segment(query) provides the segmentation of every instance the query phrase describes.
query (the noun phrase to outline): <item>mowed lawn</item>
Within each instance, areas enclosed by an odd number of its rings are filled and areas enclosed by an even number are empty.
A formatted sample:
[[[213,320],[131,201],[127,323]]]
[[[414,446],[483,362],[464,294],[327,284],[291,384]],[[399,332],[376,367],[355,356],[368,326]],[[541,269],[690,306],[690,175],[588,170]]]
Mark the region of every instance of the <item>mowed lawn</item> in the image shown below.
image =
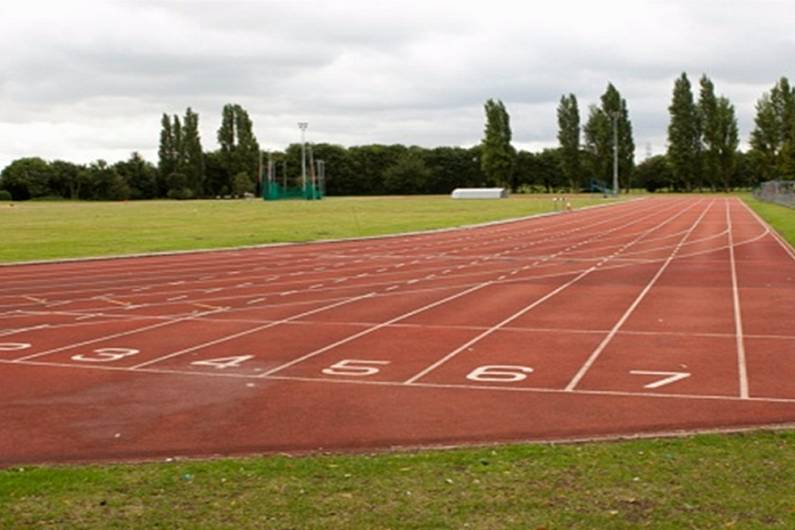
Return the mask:
[[[553,197],[542,195],[518,195],[506,200],[453,200],[446,196],[400,197],[333,198],[318,201],[207,200],[197,201],[81,202],[32,202],[0,203],[0,229],[3,233],[0,248],[0,262],[115,255],[135,253],[220,248],[247,245],[377,235],[466,225],[543,213],[554,210]],[[598,196],[578,196],[571,199],[574,208],[610,202]]]

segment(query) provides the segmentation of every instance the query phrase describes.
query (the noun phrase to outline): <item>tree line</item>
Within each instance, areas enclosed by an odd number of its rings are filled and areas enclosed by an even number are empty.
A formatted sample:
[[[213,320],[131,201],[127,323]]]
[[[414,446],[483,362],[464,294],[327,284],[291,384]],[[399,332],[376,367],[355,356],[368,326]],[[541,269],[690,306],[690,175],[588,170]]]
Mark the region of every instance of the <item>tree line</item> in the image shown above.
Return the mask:
[[[650,157],[636,165],[633,135],[627,102],[610,82],[597,104],[589,105],[586,124],[582,125],[576,95],[563,94],[557,108],[558,146],[533,153],[513,148],[509,113],[503,101],[490,99],[484,104],[485,124],[482,142],[474,147],[426,147],[381,144],[347,147],[324,143],[312,144],[314,159],[323,159],[328,167],[326,187],[329,195],[443,194],[457,187],[505,186],[514,191],[569,191],[594,190],[594,184],[611,187],[615,150],[621,188],[667,189],[672,191],[723,190],[752,186],[769,179],[795,179],[795,90],[784,76],[757,101],[755,123],[748,152],[741,152],[734,106],[725,96],[717,96],[713,82],[705,75],[700,78],[697,99],[685,72],[675,80],[669,110],[667,153]],[[7,195],[16,200],[46,197],[93,200],[226,197],[257,193],[265,161],[269,159],[277,166],[276,177],[296,182],[301,172],[301,145],[294,143],[282,151],[262,151],[253,130],[253,123],[247,111],[235,103],[224,106],[217,136],[218,150],[204,151],[199,133],[199,115],[188,108],[183,116],[163,114],[156,166],[135,152],[128,159],[111,164],[101,159],[86,165],[34,157],[17,159],[0,172],[0,199]]]

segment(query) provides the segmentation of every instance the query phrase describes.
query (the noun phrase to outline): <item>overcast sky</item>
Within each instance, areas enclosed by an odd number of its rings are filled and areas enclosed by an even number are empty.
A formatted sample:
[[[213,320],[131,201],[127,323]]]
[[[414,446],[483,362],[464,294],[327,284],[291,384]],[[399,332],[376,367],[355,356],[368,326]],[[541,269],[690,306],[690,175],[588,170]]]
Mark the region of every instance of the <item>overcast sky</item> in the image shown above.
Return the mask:
[[[215,149],[221,108],[227,102],[239,103],[251,113],[257,137],[264,149],[281,149],[300,138],[296,122],[309,121],[308,140],[343,144],[398,143],[426,146],[477,144],[483,134],[483,102],[489,98],[503,99],[510,114],[515,147],[534,150],[556,145],[556,107],[562,93],[577,94],[583,122],[610,80],[626,99],[635,133],[636,160],[664,151],[669,101],[674,78],[685,70],[694,84],[704,72],[736,106],[744,145],[753,126],[754,103],[782,74],[795,78],[795,10],[790,2],[710,1],[609,2],[521,1],[421,1],[387,2],[364,0],[257,2],[101,2],[0,0],[0,169],[18,157],[30,156],[86,162],[101,158],[114,162],[136,150],[155,163],[161,113],[183,113],[188,105],[198,112],[204,149]]]

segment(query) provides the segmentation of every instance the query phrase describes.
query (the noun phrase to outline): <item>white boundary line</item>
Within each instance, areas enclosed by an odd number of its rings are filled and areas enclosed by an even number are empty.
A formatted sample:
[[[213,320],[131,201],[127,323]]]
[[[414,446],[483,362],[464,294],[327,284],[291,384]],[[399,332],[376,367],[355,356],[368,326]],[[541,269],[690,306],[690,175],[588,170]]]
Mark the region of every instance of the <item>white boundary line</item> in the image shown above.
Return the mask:
[[[175,357],[241,337],[283,324],[299,318],[317,313],[360,300],[372,297],[373,293],[369,293],[359,296],[350,298],[294,315],[283,319],[259,326],[250,329],[197,345],[131,366],[131,370],[141,368]]]
[[[390,325],[442,304],[466,294],[470,293],[497,282],[494,280],[490,280],[465,291],[419,308],[391,319],[319,349],[315,350],[281,365],[261,374],[261,377],[268,376],[288,368],[294,365],[314,357],[336,347],[354,340]],[[602,233],[598,233],[566,248],[551,256],[545,259],[551,259],[555,256],[561,255],[573,248],[576,248],[582,245],[598,239],[624,227],[639,222],[635,220],[614,228]],[[655,212],[642,218],[643,219],[659,214],[661,212]],[[546,260],[540,260],[532,265],[544,262]],[[677,214],[680,215],[690,207]],[[596,266],[590,268],[594,270]]]
[[[639,305],[675,257],[679,249],[714,204],[713,200],[691,226],[674,249],[671,254],[621,317],[608,334],[591,354],[589,357],[565,388],[566,391],[573,391],[620,329]]]
[[[593,272],[600,269],[602,265],[639,241],[645,236],[666,225],[692,208],[693,203],[667,219],[642,233],[632,240],[624,245],[612,255],[605,257],[598,263],[585,270],[574,278],[538,299],[525,307],[449,353],[440,359],[408,379],[403,383],[410,386],[420,379],[447,362],[470,346],[495,332],[514,320],[520,317],[541,304]]]
[[[14,362],[21,362],[81,346],[82,346],[120,337],[134,334],[155,329],[182,322],[193,320],[201,316],[212,314],[225,310],[226,309],[218,309],[202,313],[198,313],[185,317],[174,320],[156,323],[145,327],[117,333],[92,339],[47,350],[15,359]]]
[[[582,395],[646,398],[659,398],[689,400],[712,400],[747,403],[752,402],[795,404],[795,398],[751,397],[744,399],[731,395],[699,394],[686,394],[577,389],[569,391],[558,388],[501,386],[497,385],[480,385],[445,383],[417,382],[409,386],[397,381],[375,381],[295,376],[275,375],[264,377],[260,374],[247,374],[181,370],[162,368],[147,368],[133,369],[129,367],[88,365],[41,361],[17,361],[0,359],[0,364],[37,367],[124,372],[135,374],[172,375],[203,377],[220,377],[242,379],[256,379],[270,381],[293,381],[310,383],[376,386],[407,388],[456,389],[467,390],[536,393],[551,394]]]
[[[738,284],[736,262],[735,258],[731,216],[730,209],[730,202],[726,199],[726,220],[728,228],[728,240],[730,260],[732,287],[733,309],[735,328],[735,335],[739,381],[740,397],[744,399],[749,399],[749,386],[745,345],[744,341],[742,316],[740,296]]]

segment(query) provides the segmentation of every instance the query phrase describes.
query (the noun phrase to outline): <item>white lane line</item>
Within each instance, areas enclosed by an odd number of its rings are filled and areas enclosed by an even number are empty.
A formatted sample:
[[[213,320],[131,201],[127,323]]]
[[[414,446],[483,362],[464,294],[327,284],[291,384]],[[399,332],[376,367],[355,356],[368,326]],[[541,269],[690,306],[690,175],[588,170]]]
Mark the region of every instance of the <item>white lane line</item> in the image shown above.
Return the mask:
[[[437,361],[402,383],[408,385],[413,384],[450,360],[469,347],[497,331],[559,293],[586,276],[597,270],[598,266],[594,265],[579,274],[572,279],[500,322],[446,355]],[[622,247],[622,250],[630,247],[640,241],[643,237],[664,226],[688,211],[690,207],[687,207],[660,223],[642,233]],[[611,258],[605,257],[600,263],[607,262]]]
[[[752,397],[745,401],[735,396],[706,394],[684,394],[598,390],[576,390],[569,392],[560,389],[539,387],[516,387],[492,385],[471,385],[467,384],[418,382],[413,384],[412,388],[425,388],[438,389],[443,388],[479,391],[518,392],[554,394],[569,394],[595,396],[621,396],[635,398],[658,398],[680,400],[715,400],[732,402],[787,403],[795,403],[795,398]],[[145,368],[133,370],[129,367],[115,366],[105,366],[58,362],[36,361],[13,361],[0,358],[0,364],[16,364],[37,367],[54,367],[70,369],[146,373],[156,375],[182,375],[198,377],[223,377],[241,379],[250,379],[261,378],[260,374],[249,374],[195,371],[160,368]],[[405,387],[404,383],[391,381],[374,381],[275,375],[263,378],[269,380],[296,381],[329,384],[365,385],[395,387]]]
[[[258,299],[254,299],[247,302],[247,305],[251,305],[259,303],[266,300],[266,298],[256,298]]]
[[[12,361],[17,362],[26,361],[62,351],[107,340],[136,334],[195,319],[204,316],[220,312],[224,309],[217,309],[209,311],[198,313],[172,320],[166,321],[136,329],[104,336],[68,345],[21,357]]]
[[[260,375],[260,377],[265,377],[283,370],[289,367],[309,359],[329,350],[352,341],[415,315],[471,293],[492,284],[492,281],[487,281],[470,288],[395,317],[385,322],[370,327],[360,332],[308,353],[293,360],[273,368]]]
[[[222,343],[280,325],[302,317],[307,316],[334,308],[343,305],[367,298],[372,297],[374,293],[371,292],[363,295],[336,302],[325,306],[300,313],[284,319],[279,320],[208,342],[165,355],[130,367],[132,370],[142,368],[175,357]]]
[[[738,284],[736,262],[734,249],[733,230],[730,208],[730,203],[726,199],[726,220],[728,228],[728,241],[730,260],[732,284],[733,303],[738,369],[740,397],[746,400],[749,396],[749,387],[747,367],[746,353],[744,341],[741,305]]]
[[[174,301],[183,300],[189,297],[186,295],[178,295],[180,296],[176,296],[168,298],[167,301]]]
[[[714,203],[714,199],[691,226],[689,230],[684,234],[671,254],[661,266],[653,277],[648,283],[615,325],[592,353],[580,369],[565,388],[566,391],[573,391],[579,383],[584,377],[607,346],[625,323],[644,299],[648,293],[673,260],[684,242],[701,221]]]

